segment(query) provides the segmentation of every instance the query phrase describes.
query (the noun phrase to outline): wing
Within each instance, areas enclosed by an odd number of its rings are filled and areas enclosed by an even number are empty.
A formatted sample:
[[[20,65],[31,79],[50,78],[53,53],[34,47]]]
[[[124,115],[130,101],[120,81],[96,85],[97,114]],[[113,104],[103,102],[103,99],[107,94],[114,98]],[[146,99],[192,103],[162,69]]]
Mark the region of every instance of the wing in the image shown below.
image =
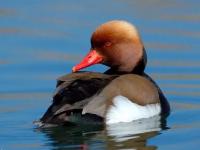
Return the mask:
[[[74,73],[63,76],[58,79],[57,83],[57,87],[55,93],[53,97],[53,101],[51,105],[43,116],[40,120],[42,123],[59,124],[63,124],[67,122],[71,122],[71,121],[76,118],[73,116],[80,116],[82,112],[83,107],[91,100],[91,97],[99,92],[117,76],[115,76],[102,74],[100,73],[88,72],[77,72],[79,73]]]

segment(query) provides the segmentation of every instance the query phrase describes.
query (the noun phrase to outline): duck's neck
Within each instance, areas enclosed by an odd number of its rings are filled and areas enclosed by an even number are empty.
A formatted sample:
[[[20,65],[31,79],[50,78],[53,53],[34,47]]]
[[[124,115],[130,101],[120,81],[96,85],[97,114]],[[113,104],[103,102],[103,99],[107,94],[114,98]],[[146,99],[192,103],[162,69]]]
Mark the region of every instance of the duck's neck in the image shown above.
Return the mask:
[[[147,63],[147,55],[145,50],[143,47],[143,53],[142,57],[139,62],[138,62],[136,66],[132,71],[131,73],[138,74],[143,74]]]
[[[145,49],[143,49],[143,54],[141,58],[138,62],[136,66],[130,71],[124,70],[120,70],[119,67],[112,67],[105,72],[105,74],[115,74],[119,75],[124,74],[128,74],[132,73],[135,74],[142,75],[144,74],[144,70],[147,62],[147,57]]]
[[[105,73],[104,71],[104,74],[115,75],[131,74],[135,74],[142,75],[144,74],[144,69],[141,68],[143,68],[142,64],[141,67],[139,67],[140,65],[139,66],[130,72],[131,71],[128,72],[124,71],[120,71],[114,68],[112,68],[108,69]]]

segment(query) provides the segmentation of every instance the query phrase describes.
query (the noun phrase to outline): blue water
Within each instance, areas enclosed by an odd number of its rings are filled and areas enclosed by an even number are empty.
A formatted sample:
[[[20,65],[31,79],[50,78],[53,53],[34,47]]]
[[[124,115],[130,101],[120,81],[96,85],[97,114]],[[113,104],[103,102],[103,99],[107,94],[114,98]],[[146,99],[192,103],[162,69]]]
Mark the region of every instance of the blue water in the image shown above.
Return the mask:
[[[200,39],[200,2],[195,0],[154,1],[108,0],[97,1],[87,0],[83,1],[45,0],[41,1],[37,0],[6,0],[0,2],[0,95],[0,150],[15,149],[43,150],[48,149],[131,149],[198,149],[200,145],[200,73],[200,47],[199,43]],[[172,111],[170,115],[167,119],[166,129],[162,130],[155,125],[153,130],[142,133],[137,133],[141,127],[138,123],[131,125],[107,128],[97,127],[58,128],[39,130],[33,125],[33,121],[38,119],[44,113],[51,102],[52,95],[55,88],[56,78],[71,71],[72,66],[78,62],[86,54],[90,47],[90,35],[98,25],[112,19],[122,19],[134,23],[138,28],[142,37],[148,56],[148,63],[146,72],[154,78],[166,95],[172,107]],[[89,68],[89,70],[93,70],[104,71],[106,67],[99,65]]]

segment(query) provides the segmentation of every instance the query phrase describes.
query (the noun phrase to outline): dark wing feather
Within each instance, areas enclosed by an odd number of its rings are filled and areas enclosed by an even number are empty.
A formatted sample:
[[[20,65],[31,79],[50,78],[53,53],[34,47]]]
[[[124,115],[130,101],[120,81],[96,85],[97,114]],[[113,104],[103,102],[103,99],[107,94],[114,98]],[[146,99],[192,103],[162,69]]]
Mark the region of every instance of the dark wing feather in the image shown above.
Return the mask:
[[[74,73],[67,75],[63,76],[58,79],[56,91],[53,97],[53,101],[51,105],[41,119],[42,123],[62,124],[66,122],[70,122],[72,117],[72,115],[79,114],[82,112],[82,107],[88,103],[88,98],[89,98],[94,95],[101,91],[108,83],[113,80],[116,76],[101,74],[102,73],[84,72],[78,73]]]

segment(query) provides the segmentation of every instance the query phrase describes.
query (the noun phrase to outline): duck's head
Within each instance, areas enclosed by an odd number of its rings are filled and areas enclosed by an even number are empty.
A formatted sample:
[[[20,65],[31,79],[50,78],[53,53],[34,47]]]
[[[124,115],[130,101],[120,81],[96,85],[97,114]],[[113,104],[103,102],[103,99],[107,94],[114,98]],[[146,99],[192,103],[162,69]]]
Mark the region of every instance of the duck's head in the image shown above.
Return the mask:
[[[132,72],[139,73],[143,72],[146,64],[146,54],[141,40],[138,32],[136,28],[131,24],[125,21],[113,20],[115,21],[110,21],[103,24],[98,27],[92,35],[91,38],[91,47],[90,51],[81,62],[77,65],[72,68],[73,72],[75,72],[82,69],[95,64],[103,64],[109,66],[112,70],[120,72]]]

